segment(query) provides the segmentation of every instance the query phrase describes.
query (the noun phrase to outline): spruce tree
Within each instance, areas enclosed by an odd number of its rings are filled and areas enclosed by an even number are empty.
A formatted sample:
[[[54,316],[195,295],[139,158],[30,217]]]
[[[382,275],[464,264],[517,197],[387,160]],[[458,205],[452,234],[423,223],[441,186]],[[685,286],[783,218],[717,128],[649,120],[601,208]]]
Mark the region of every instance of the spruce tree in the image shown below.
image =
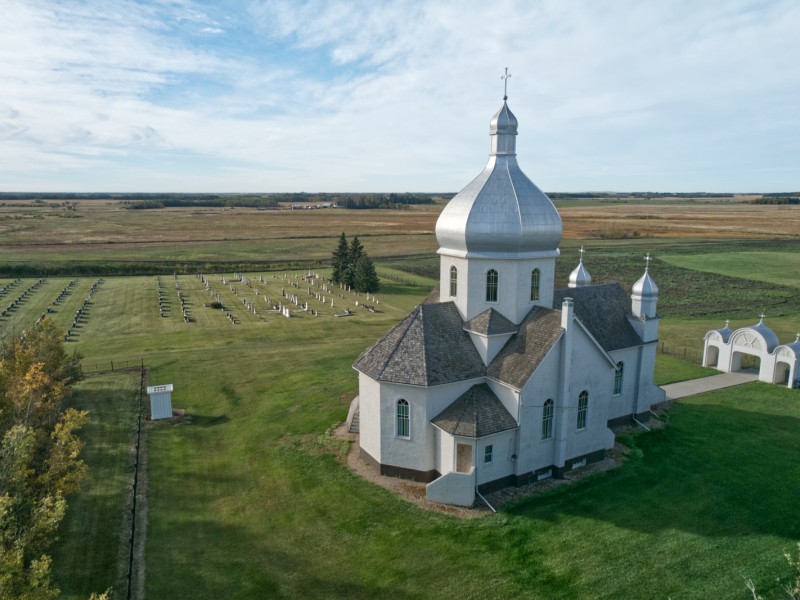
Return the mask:
[[[349,246],[347,268],[345,272],[345,283],[352,288],[355,288],[355,266],[359,258],[360,258],[365,254],[363,246],[355,235]]]
[[[353,270],[354,274],[354,286],[356,291],[373,293],[378,291],[379,287],[379,280],[373,263],[365,252],[357,261]]]
[[[342,232],[336,249],[332,254],[332,280],[334,284],[346,283],[346,275],[349,269],[350,259],[350,249],[344,232]]]

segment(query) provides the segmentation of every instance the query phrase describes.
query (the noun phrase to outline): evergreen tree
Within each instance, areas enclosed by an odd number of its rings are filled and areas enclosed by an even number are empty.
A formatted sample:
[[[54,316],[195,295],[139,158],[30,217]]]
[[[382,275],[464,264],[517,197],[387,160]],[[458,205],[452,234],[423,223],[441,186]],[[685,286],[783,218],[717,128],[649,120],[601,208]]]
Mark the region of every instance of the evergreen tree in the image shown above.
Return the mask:
[[[345,272],[345,284],[355,289],[355,266],[359,258],[360,258],[365,254],[363,246],[355,235],[350,244],[348,255],[347,269]]]
[[[350,258],[350,249],[344,232],[342,232],[338,245],[332,256],[332,280],[334,284],[346,283],[346,274],[349,269]]]
[[[356,262],[353,270],[354,274],[354,287],[356,291],[373,293],[379,290],[379,280],[373,262],[364,252],[361,257]]]

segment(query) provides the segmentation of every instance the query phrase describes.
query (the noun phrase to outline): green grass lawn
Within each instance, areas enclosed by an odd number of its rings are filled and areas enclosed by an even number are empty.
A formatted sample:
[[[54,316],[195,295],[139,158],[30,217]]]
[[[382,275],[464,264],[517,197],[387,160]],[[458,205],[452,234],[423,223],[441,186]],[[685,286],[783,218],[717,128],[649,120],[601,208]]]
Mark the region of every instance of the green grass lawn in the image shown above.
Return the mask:
[[[87,355],[83,363],[146,360],[150,384],[174,383],[173,406],[187,410],[188,423],[151,423],[148,434],[149,456],[148,534],[146,544],[146,595],[150,598],[540,598],[746,598],[744,580],[750,576],[769,597],[779,597],[775,577],[789,574],[782,555],[800,536],[800,520],[795,497],[800,485],[800,397],[796,391],[756,384],[683,400],[669,414],[666,429],[635,437],[641,454],[622,467],[550,494],[521,501],[495,516],[466,520],[423,511],[352,474],[338,459],[345,447],[325,432],[343,419],[358,386],[351,362],[428,293],[432,281],[395,272],[401,282],[384,282],[378,314],[361,310],[348,319],[331,317],[338,307],[317,318],[302,313],[289,320],[270,313],[249,314],[240,300],[256,296],[241,283],[223,285],[217,275],[209,281],[241,323],[232,326],[222,312],[203,306],[213,298],[196,277],[178,277],[194,322],[183,323],[173,276],[162,277],[162,286],[171,303],[165,318],[158,315],[155,277],[107,278],[93,297],[87,321],[69,347]],[[132,477],[125,448],[132,430],[133,379],[126,375],[90,377],[76,389],[73,404],[89,409],[93,420],[84,433],[91,474],[80,494],[74,495],[56,555],[56,580],[67,598],[83,597],[119,581],[116,563],[121,535],[123,494]],[[699,376],[707,371],[659,354],[656,377],[661,382]],[[255,285],[276,298],[288,281],[266,274],[263,285],[250,273]],[[53,316],[65,320],[73,311],[71,306]],[[95,278],[83,278],[78,285],[84,292]]]
[[[800,287],[800,255],[792,251],[777,252],[765,251],[751,251],[693,254],[666,254],[660,256],[661,260],[676,266],[702,272],[713,273],[785,286]]]

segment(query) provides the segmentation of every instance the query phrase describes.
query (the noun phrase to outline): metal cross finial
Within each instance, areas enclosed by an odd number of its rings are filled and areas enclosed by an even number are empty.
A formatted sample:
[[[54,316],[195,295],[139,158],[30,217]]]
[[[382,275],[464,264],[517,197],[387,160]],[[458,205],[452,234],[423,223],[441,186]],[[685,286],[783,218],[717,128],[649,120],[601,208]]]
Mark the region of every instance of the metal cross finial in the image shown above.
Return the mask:
[[[759,315],[762,322],[764,321],[765,317],[765,315],[763,311],[761,311],[763,312]]]
[[[644,256],[646,263],[646,271],[650,270],[649,269],[649,265],[650,263],[653,259],[649,253],[649,251],[645,257]]]
[[[583,256],[585,251],[584,248],[583,244],[580,248],[580,262],[582,263]]]
[[[504,98],[503,96],[504,101],[507,100],[507,86],[508,80],[511,76],[512,75],[508,73],[508,69],[506,66],[505,70],[505,74],[500,78],[505,81],[504,82]]]

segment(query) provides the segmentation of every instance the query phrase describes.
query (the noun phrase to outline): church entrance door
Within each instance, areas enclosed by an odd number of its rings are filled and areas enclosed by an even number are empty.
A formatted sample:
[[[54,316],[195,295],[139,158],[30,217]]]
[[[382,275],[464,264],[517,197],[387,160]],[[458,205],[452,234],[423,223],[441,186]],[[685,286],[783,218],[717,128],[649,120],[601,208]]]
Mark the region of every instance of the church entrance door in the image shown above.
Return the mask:
[[[469,473],[472,468],[472,446],[468,444],[457,443],[456,448],[456,471],[460,473]]]

